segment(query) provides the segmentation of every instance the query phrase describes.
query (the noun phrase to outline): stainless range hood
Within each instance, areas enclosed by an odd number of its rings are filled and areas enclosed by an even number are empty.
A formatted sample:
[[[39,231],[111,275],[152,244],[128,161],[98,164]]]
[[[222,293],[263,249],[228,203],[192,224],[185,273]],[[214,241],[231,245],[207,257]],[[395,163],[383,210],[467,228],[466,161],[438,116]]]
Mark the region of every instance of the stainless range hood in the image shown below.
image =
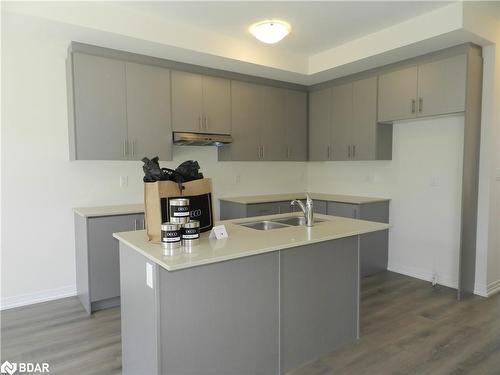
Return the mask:
[[[220,147],[226,144],[230,144],[233,140],[230,135],[214,134],[191,133],[187,132],[173,132],[173,142],[175,145],[196,146],[213,146]]]

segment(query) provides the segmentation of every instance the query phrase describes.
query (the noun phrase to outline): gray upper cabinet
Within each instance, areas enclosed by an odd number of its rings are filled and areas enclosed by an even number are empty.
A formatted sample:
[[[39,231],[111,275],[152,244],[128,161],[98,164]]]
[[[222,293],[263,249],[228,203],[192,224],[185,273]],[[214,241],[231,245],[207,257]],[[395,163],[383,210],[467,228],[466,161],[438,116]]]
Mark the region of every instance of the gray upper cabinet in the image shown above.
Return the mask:
[[[232,132],[233,142],[229,145],[219,148],[219,160],[238,160],[242,161],[251,160],[259,160],[261,155],[260,138],[260,125],[262,121],[262,87],[258,85],[244,82],[232,81],[231,86],[232,98],[231,102],[232,122]]]
[[[230,81],[226,79],[201,75],[182,71],[172,71],[172,126],[174,131],[227,134],[231,134],[231,98]]]
[[[203,76],[203,112],[205,117],[204,120],[204,131],[217,134],[231,134],[231,100],[230,81],[226,79],[215,77]]]
[[[307,94],[303,92],[238,81],[231,81],[231,122],[233,142],[229,145],[219,148],[219,160],[246,161],[263,161],[306,160],[307,146]]]
[[[128,158],[126,154],[127,142],[126,97],[125,63],[117,60],[79,53],[72,54],[72,63],[68,80],[72,80],[73,88],[73,102],[68,104],[73,107],[70,113],[74,113],[74,119],[70,119],[70,126],[75,128],[70,130],[70,135],[74,133],[74,139],[70,139],[72,153],[71,158],[83,160],[123,160]]]
[[[285,118],[286,128],[287,148],[286,150],[287,160],[299,161],[303,161],[307,160],[307,150],[308,146],[307,129],[307,93],[293,90],[286,90],[285,95]]]
[[[466,77],[466,55],[460,55],[449,58],[421,65],[418,68],[418,116],[428,116],[460,112],[465,111]]]
[[[381,122],[388,122],[396,120],[410,119],[416,117],[417,76],[417,66],[413,66],[408,68],[403,69],[384,74],[379,76],[378,102],[378,120]]]
[[[461,112],[465,110],[466,77],[466,55],[458,55],[390,72],[379,76],[378,122],[390,122],[399,120]]]
[[[316,161],[331,160],[331,147],[330,143],[331,139],[331,125],[332,111],[331,107],[332,101],[332,89],[330,88],[309,92],[309,145],[308,150],[309,160]]]
[[[277,88],[264,86],[262,89],[262,96],[263,118],[260,129],[261,147],[261,159],[269,161],[278,161],[287,159],[287,148],[285,135],[286,130],[285,103],[285,90]],[[258,131],[258,127],[253,128]]]
[[[373,160],[380,159],[381,155],[377,153],[377,149],[381,148],[385,149],[387,146],[382,145],[377,141],[385,136],[384,129],[388,125],[377,125],[377,76],[353,82],[353,107],[351,149],[349,154],[353,160]],[[392,131],[387,142],[392,144]]]
[[[163,68],[140,64],[126,63],[127,91],[127,113],[129,149],[129,159],[139,160],[152,153],[159,156],[160,160],[172,160],[172,137],[170,113],[170,71]]]
[[[203,104],[202,75],[179,71],[172,71],[172,127],[174,131],[197,132],[202,131],[203,126],[202,122]]]
[[[310,93],[309,160],[331,160],[336,161],[392,159],[392,124],[377,124],[377,76],[367,78],[334,86],[332,88]]]
[[[331,105],[332,111],[330,160],[347,160],[351,158],[352,131],[353,111],[353,87],[352,83],[345,84],[333,87],[332,92],[332,100]]]
[[[87,160],[138,160],[147,155],[159,155],[161,160],[172,160],[171,144],[170,70],[143,64],[130,63],[118,60],[76,52],[70,55],[68,85],[71,89],[69,93],[70,135],[70,159]]]

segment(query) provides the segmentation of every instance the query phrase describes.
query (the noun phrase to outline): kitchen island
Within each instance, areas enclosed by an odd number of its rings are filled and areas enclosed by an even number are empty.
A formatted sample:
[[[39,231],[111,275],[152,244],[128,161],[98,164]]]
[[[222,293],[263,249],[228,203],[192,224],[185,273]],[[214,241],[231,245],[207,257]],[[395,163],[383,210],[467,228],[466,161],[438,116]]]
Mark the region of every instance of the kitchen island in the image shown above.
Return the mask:
[[[277,374],[282,374],[358,338],[359,334],[359,235],[387,229],[387,224],[316,214],[318,222],[311,228],[290,225],[268,230],[259,230],[241,225],[250,222],[281,219],[292,215],[287,214],[223,221],[230,238],[220,240],[208,239],[208,233],[202,234],[200,244],[189,254],[182,253],[164,257],[161,245],[149,243],[144,230],[113,234],[120,241],[120,267],[122,334],[122,365],[124,374]]]

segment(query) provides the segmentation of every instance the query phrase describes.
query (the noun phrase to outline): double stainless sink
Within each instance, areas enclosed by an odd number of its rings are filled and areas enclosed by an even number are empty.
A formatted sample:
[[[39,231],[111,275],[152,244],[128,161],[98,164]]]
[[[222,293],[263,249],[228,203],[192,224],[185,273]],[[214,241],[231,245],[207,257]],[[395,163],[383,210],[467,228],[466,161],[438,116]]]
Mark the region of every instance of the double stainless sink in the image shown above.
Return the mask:
[[[271,220],[267,220],[255,221],[251,222],[239,223],[239,225],[258,230],[265,230],[265,231],[269,230],[289,227],[294,226],[305,226],[306,221],[304,217],[295,216],[293,217],[288,217]],[[316,219],[315,218],[314,223],[318,223],[326,220]]]

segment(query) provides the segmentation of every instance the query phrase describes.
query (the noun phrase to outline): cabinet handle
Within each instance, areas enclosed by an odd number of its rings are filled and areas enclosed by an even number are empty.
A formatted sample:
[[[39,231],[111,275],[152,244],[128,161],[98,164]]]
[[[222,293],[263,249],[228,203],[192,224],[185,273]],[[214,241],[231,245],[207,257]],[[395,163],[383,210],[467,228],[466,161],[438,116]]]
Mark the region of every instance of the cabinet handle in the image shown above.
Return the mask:
[[[134,140],[131,142],[132,156],[135,156],[135,150],[136,140]]]
[[[356,219],[357,217],[357,209],[354,209],[353,212],[353,218]]]
[[[198,117],[199,129],[202,130],[202,117],[200,116]]]
[[[351,157],[351,145],[348,145],[348,159],[352,158]]]
[[[123,156],[126,157],[127,155],[127,141],[128,140],[124,139],[123,146]]]
[[[419,107],[418,112],[421,113],[422,113],[423,109],[423,99],[421,96],[419,99]]]
[[[290,146],[287,146],[287,159],[290,159],[291,152],[290,151]]]
[[[262,160],[264,158],[265,150],[265,146],[263,145],[261,146],[262,154],[261,153]]]
[[[411,99],[411,113],[414,114],[415,114],[415,109],[416,103],[415,99]]]
[[[142,228],[144,231],[145,227],[145,219],[142,219]]]
[[[354,145],[352,146],[353,152],[353,153],[352,157],[355,158],[356,152],[356,145]]]
[[[329,144],[327,147],[327,158],[329,161],[331,152],[330,150],[331,146]]]
[[[207,130],[208,126],[208,117],[206,116],[204,116],[204,129]]]
[[[137,228],[137,221],[138,220],[134,219],[134,229],[136,232]]]
[[[258,157],[260,160],[261,156],[261,146],[258,146]]]

